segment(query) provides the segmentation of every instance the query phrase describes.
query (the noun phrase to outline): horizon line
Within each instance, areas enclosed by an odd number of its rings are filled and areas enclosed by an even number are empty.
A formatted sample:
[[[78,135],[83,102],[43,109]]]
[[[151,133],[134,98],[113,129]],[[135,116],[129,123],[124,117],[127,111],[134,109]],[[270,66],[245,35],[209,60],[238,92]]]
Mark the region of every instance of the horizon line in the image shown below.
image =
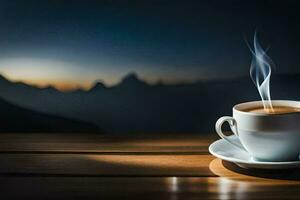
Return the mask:
[[[132,76],[136,77],[136,79],[150,86],[162,85],[169,86],[183,85],[190,84],[195,84],[201,82],[205,83],[206,82],[216,81],[233,80],[247,77],[247,75],[243,75],[235,77],[226,77],[214,78],[207,80],[200,79],[200,78],[196,80],[183,80],[172,82],[173,81],[169,82],[170,81],[160,79],[153,82],[150,81],[150,82],[142,78],[141,77],[137,72],[129,72],[122,77],[122,79],[115,84],[109,86],[105,82],[100,79],[96,79],[90,83],[88,87],[84,87],[83,85],[78,84],[74,84],[73,87],[57,87],[57,85],[49,83],[43,84],[45,85],[40,85],[36,83],[31,83],[25,80],[13,80],[3,73],[0,73],[0,77],[2,77],[9,82],[17,84],[23,84],[32,87],[40,89],[46,89],[51,88],[60,92],[71,92],[81,90],[85,91],[89,91],[93,89],[98,83],[102,84],[106,88],[112,88],[117,86],[121,84],[127,77]],[[279,74],[273,74],[273,78],[275,76],[281,75],[286,76],[296,75],[300,75],[300,73],[281,73]],[[250,81],[250,76],[249,79]]]

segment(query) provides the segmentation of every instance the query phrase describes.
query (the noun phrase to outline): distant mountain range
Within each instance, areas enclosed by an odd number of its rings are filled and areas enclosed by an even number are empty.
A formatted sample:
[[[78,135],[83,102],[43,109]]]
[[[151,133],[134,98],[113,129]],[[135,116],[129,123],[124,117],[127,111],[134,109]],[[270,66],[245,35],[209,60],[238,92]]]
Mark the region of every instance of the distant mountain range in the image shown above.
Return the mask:
[[[4,77],[0,77],[0,97],[12,103],[40,113],[47,113],[47,114],[91,123],[92,124],[85,124],[89,130],[94,129],[93,124],[97,125],[104,133],[110,133],[114,134],[147,132],[190,133],[207,133],[214,132],[214,124],[218,117],[225,115],[230,115],[232,106],[237,103],[254,100],[259,100],[259,96],[257,90],[249,77],[245,77],[228,80],[210,81],[185,84],[169,85],[161,84],[150,85],[141,80],[136,74],[132,73],[124,77],[120,83],[112,87],[107,87],[101,82],[96,83],[89,91],[78,90],[67,92],[62,92],[50,87],[42,89],[27,85],[23,83],[15,83],[11,82]],[[272,75],[271,82],[271,96],[275,99],[287,99],[300,100],[300,95],[299,91],[300,83],[300,75]],[[70,123],[75,129],[82,130],[82,126],[76,127],[79,123]],[[18,120],[22,121],[23,116],[16,113],[19,117]],[[2,113],[5,106],[0,108],[0,113]]]

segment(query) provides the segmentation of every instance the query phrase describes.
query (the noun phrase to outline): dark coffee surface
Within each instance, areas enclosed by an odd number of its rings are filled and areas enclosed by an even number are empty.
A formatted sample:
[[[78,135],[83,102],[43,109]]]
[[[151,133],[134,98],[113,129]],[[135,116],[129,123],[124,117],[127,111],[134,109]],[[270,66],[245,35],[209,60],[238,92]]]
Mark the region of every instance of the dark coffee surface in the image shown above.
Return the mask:
[[[243,110],[243,111],[248,112],[254,113],[269,114],[282,114],[289,113],[300,112],[300,108],[296,107],[282,106],[274,106],[273,109],[264,109],[263,107],[259,107],[251,108]]]

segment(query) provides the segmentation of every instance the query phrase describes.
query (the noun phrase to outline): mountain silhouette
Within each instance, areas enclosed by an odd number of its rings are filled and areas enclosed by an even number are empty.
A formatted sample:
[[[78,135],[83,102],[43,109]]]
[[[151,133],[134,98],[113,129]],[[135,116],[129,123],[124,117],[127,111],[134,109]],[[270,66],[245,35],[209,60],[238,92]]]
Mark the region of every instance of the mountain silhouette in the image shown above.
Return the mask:
[[[136,73],[132,72],[133,73],[130,73],[124,77],[121,81],[116,87],[122,87],[134,89],[139,88],[143,88],[148,86],[148,84],[140,79]]]
[[[94,124],[82,122],[78,120],[71,120],[64,117],[60,117],[52,115],[40,113],[14,105],[0,98],[0,117],[1,121],[0,126],[0,133],[16,132],[20,132],[24,133],[29,132],[58,132],[62,133],[69,132],[99,132],[99,130]]]
[[[107,89],[107,88],[104,83],[100,81],[96,81],[92,87],[91,87],[90,91],[95,91]]]
[[[101,82],[96,83],[89,91],[77,90],[70,92],[62,92],[52,88],[44,89],[38,88],[21,83],[13,83],[2,77],[0,79],[0,97],[12,103],[35,111],[88,122],[95,124],[105,133],[119,134],[126,133],[166,132],[171,133],[209,133],[214,132],[214,123],[220,117],[226,115],[231,115],[233,105],[243,102],[255,100],[260,100],[259,94],[253,83],[249,77],[242,77],[233,79],[223,80],[200,81],[192,83],[169,85],[161,83],[153,85],[148,84],[138,77],[136,73],[131,73],[123,78],[119,83],[111,87],[107,87]],[[299,88],[300,84],[300,74],[289,75],[272,75],[271,80],[271,95],[273,99],[285,99],[300,100]]]

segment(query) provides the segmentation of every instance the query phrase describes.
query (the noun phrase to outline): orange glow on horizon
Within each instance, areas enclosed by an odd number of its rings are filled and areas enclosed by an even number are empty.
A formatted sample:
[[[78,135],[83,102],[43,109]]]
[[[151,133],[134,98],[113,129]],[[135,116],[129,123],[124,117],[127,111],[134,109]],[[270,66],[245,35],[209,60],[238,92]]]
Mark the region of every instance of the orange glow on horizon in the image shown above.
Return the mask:
[[[10,57],[10,58],[0,59],[0,75],[4,75],[9,80],[13,82],[20,82],[37,87],[42,88],[51,86],[61,91],[69,91],[79,89],[87,90],[91,88],[96,81],[103,82],[106,86],[111,87],[120,83],[124,77],[131,73],[136,73],[141,80],[151,85],[154,85],[160,83],[169,85],[183,83],[192,83],[200,79],[198,73],[190,73],[193,71],[185,71],[174,73],[162,70],[160,71],[141,71],[133,67],[127,70],[116,70],[112,64],[109,69],[97,70],[95,66],[85,69],[77,63],[74,63],[70,61],[46,59],[45,58]],[[102,64],[97,62],[97,66]]]
[[[26,84],[29,85],[40,88],[53,87],[60,91],[70,91],[78,89],[88,90],[89,89],[92,87],[91,83],[83,83],[79,84],[74,82],[68,81],[64,81],[56,80],[52,81],[48,80],[13,80],[13,82],[21,82]]]

